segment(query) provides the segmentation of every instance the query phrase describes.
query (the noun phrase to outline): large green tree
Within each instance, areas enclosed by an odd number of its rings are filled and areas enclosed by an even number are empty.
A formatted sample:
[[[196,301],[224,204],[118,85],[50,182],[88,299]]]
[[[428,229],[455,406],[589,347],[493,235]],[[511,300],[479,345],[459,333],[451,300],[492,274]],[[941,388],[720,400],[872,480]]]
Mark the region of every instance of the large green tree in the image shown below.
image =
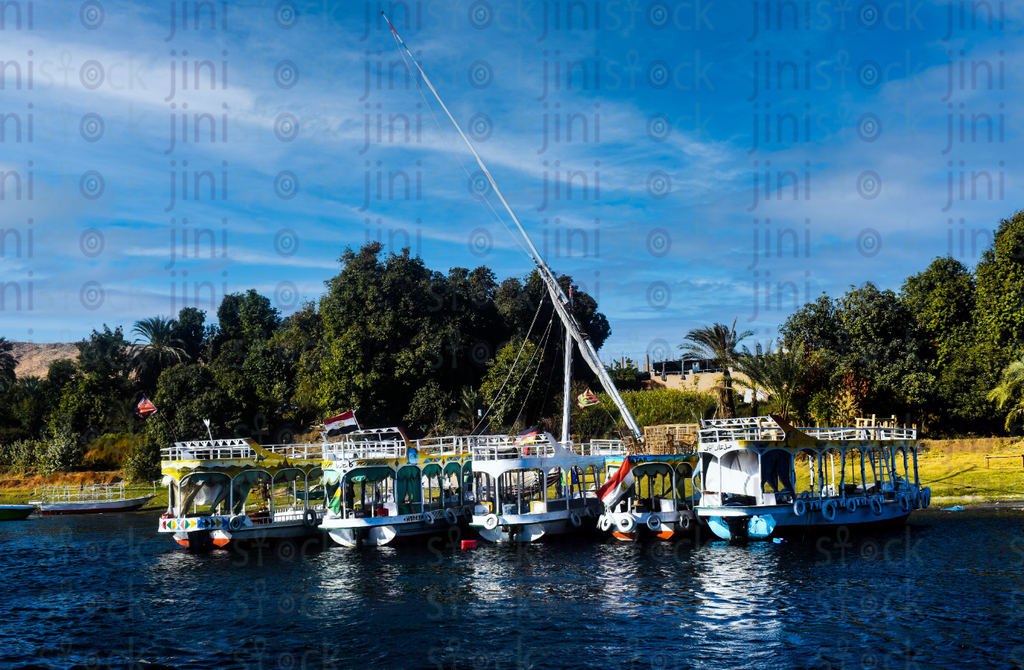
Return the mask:
[[[726,418],[735,418],[736,414],[732,391],[732,378],[730,370],[736,363],[737,347],[742,340],[754,333],[749,330],[737,332],[735,319],[731,327],[725,324],[715,323],[711,326],[694,329],[688,332],[683,343],[679,345],[686,358],[693,360],[709,360],[722,369],[722,384],[718,390],[721,407]]]

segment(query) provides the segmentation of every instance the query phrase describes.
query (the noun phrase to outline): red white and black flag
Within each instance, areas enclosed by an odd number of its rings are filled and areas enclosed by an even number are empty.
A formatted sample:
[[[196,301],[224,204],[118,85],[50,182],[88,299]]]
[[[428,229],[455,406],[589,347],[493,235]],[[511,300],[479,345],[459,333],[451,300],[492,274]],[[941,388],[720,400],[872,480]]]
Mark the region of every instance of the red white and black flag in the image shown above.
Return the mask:
[[[324,420],[324,426],[329,435],[337,435],[346,434],[358,430],[359,426],[353,411],[348,411]]]
[[[141,418],[146,418],[157,413],[159,411],[152,402],[146,397],[144,395],[135,408],[135,413]]]

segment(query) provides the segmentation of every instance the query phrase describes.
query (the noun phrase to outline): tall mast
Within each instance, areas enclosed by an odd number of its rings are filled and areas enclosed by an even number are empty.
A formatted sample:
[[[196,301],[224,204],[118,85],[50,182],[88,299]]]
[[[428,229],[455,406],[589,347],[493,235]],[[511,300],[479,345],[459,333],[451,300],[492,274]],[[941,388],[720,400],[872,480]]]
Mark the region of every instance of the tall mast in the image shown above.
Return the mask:
[[[566,445],[570,439],[571,385],[573,342],[571,333],[567,327],[564,348],[564,368],[563,372],[564,382],[561,442]],[[572,287],[570,286],[569,294],[570,308],[572,304]]]
[[[469,140],[444,103],[423,70],[386,16],[381,12],[388,24],[399,47],[404,50],[473,155],[497,196],[522,235],[530,251],[530,257],[536,266],[553,302],[555,309],[571,337],[577,344],[585,361],[598,378],[606,393],[610,396],[633,435],[638,438],[642,437],[641,431],[610,378],[588,336],[579,325],[571,309],[569,301],[551,270],[543,259],[512,209],[504,197],[491,174]],[[563,434],[567,429],[563,425]]]

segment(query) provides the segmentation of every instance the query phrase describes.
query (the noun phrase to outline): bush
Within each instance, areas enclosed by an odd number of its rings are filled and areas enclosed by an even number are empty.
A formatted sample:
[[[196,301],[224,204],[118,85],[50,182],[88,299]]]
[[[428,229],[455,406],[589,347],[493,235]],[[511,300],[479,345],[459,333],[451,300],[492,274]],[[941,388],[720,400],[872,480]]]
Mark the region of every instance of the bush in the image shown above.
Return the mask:
[[[29,468],[35,467],[47,448],[47,443],[37,440],[20,440],[0,445],[0,472],[23,472]]]
[[[150,436],[137,441],[124,460],[122,466],[124,478],[128,483],[143,483],[152,481],[161,477],[159,442]]]
[[[63,420],[54,429],[54,433],[45,452],[37,463],[40,474],[46,475],[58,472],[66,472],[76,467],[81,463],[84,453],[79,436],[72,431],[70,420]]]

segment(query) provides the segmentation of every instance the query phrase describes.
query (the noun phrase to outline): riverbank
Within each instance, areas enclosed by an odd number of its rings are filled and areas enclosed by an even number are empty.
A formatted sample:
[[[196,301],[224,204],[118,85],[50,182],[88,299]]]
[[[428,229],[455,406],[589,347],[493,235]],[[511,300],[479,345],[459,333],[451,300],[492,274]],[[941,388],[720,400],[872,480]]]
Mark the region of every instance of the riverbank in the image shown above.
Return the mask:
[[[87,471],[72,473],[64,473],[46,476],[35,475],[21,476],[0,476],[0,504],[26,504],[31,500],[36,489],[46,486],[78,486],[117,483],[123,479],[121,471]],[[145,510],[166,509],[168,504],[166,487],[157,482],[143,484],[125,485],[126,497],[139,497],[147,495],[156,495],[141,509]]]

